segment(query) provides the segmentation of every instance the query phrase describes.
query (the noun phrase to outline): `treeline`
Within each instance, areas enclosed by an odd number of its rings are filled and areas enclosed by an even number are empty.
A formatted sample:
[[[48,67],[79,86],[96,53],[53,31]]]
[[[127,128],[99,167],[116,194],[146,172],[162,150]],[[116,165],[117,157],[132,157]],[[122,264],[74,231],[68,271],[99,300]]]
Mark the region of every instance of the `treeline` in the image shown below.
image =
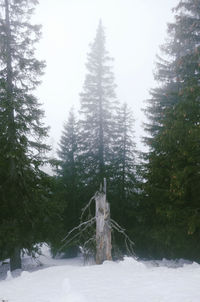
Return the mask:
[[[119,224],[125,228],[135,243],[135,251],[140,258],[185,258],[199,260],[200,214],[199,188],[200,168],[200,53],[200,0],[182,0],[175,9],[175,21],[168,25],[168,41],[162,47],[162,57],[158,58],[156,77],[159,86],[152,90],[146,110],[148,121],[145,127],[147,135],[144,140],[148,147],[148,152],[137,152],[134,140],[134,117],[129,107],[118,100],[115,91],[116,87],[112,70],[113,59],[109,55],[106,49],[104,28],[100,22],[93,42],[90,47],[86,65],[87,71],[80,99],[80,110],[77,114],[71,110],[65,123],[58,148],[58,158],[50,160],[54,170],[54,176],[50,176],[43,172],[42,166],[49,162],[46,153],[49,149],[45,142],[49,130],[42,124],[43,112],[33,92],[40,82],[39,78],[42,74],[45,63],[37,60],[34,55],[36,43],[40,36],[40,26],[30,24],[30,19],[37,1],[33,0],[0,0],[0,39],[1,43],[0,54],[0,259],[11,258],[11,270],[20,266],[20,252],[25,249],[33,253],[40,242],[49,242],[54,253],[61,251],[69,255],[76,255],[79,242],[63,247],[61,241],[68,231],[79,223],[80,211],[98,189],[105,177],[108,184],[108,199],[111,205],[111,215]],[[126,252],[121,237],[113,234],[113,248],[116,257]]]

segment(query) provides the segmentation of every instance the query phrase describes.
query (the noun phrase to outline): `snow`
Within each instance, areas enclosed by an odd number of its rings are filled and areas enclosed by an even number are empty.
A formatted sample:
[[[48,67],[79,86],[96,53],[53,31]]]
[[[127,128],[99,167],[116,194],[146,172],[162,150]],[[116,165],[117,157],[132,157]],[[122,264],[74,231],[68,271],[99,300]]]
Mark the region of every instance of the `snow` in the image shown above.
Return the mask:
[[[162,261],[149,261],[139,262],[132,258],[125,257],[123,261],[117,262],[110,262],[106,261],[103,265],[90,265],[84,266],[81,258],[77,258],[72,260],[62,259],[52,259],[46,250],[45,256],[40,256],[39,261],[44,265],[39,267],[32,263],[32,268],[26,257],[25,268],[28,267],[29,271],[23,271],[20,276],[13,278],[9,271],[7,273],[7,278],[0,281],[0,302],[3,300],[10,302],[200,302],[200,265],[196,263],[191,263],[183,260],[175,261],[170,261],[165,259]]]

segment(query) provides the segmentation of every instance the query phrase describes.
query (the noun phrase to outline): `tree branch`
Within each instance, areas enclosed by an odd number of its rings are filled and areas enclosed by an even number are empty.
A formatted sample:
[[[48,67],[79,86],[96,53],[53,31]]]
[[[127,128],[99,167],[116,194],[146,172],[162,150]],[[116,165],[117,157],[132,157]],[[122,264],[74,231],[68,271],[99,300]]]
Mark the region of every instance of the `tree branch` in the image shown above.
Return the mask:
[[[79,225],[75,227],[70,231],[68,233],[65,238],[62,239],[62,242],[66,240],[74,231],[79,229],[83,226],[89,224],[87,225],[91,225],[96,219],[96,217],[94,217],[89,220],[85,222],[80,223]]]

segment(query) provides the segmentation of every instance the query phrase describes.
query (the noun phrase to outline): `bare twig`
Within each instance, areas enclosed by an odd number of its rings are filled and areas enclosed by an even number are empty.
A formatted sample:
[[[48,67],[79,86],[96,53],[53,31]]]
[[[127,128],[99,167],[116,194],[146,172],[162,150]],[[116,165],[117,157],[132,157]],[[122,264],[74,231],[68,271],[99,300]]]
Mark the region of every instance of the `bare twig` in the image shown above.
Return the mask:
[[[121,231],[125,231],[126,230],[122,228],[115,220],[111,219],[110,218],[111,225],[112,223],[116,225],[116,227],[118,227]]]
[[[84,241],[83,249],[86,248],[87,244],[91,242],[91,241],[95,241],[96,237],[97,236],[94,236],[92,237],[85,242]]]
[[[96,194],[95,192],[95,194],[90,200],[84,208],[82,209],[82,213],[80,219],[82,221],[83,216],[88,208],[89,208],[93,200],[95,200]]]
[[[81,246],[83,252],[86,256],[92,251],[96,249],[92,246],[92,242],[95,242],[96,238],[94,234],[95,230],[94,229],[90,230],[89,227],[91,227],[96,221],[97,223],[97,216],[91,217],[90,207],[93,201],[97,200],[100,196],[106,192],[102,193],[102,187],[101,190],[95,193],[95,195],[91,198],[87,204],[82,210],[80,221],[81,221],[79,225],[75,227],[71,230],[68,233],[62,240],[62,242],[66,241],[60,249],[59,251],[63,249],[63,248],[74,240],[79,236],[79,242],[84,241],[84,242]],[[111,229],[115,230],[119,233],[121,233],[124,238],[125,244],[126,249],[129,254],[135,257],[137,257],[136,256],[133,249],[134,243],[125,232],[126,230],[120,226],[117,222],[112,219],[108,219],[104,215],[104,223],[107,224],[108,228]],[[87,217],[87,221],[83,221],[83,217]],[[85,216],[86,212],[86,211],[90,213],[89,214]]]
[[[75,227],[70,231],[68,233],[65,238],[62,239],[62,242],[66,240],[73,232],[79,229],[83,226],[89,224],[90,226],[92,222],[93,223],[96,218],[94,217],[89,220],[85,222],[80,223],[79,225]]]
[[[125,232],[125,229],[124,229],[116,222],[112,219],[111,220],[111,227],[124,236],[125,240],[126,250],[127,248],[128,253],[129,253],[135,257],[136,257],[136,256],[133,250],[133,246],[135,245],[133,241],[130,238]]]
[[[77,227],[72,230],[75,231],[73,230],[78,229],[84,225],[86,226],[82,229],[69,240],[64,243],[66,244],[62,245],[62,247],[58,250],[60,251],[67,245],[80,235],[82,233],[90,226],[95,222],[95,217],[90,220],[86,222],[82,223]],[[71,233],[72,233],[71,230],[65,238],[68,238]],[[63,239],[62,241],[64,241]]]

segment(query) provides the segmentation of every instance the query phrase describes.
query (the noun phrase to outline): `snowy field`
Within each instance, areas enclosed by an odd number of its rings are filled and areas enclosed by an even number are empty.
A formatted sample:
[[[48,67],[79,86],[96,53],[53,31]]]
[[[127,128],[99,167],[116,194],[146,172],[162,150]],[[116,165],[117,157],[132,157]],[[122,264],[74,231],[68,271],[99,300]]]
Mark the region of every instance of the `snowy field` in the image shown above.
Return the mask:
[[[49,255],[39,257],[44,266],[37,268],[25,261],[25,267],[30,270],[22,272],[21,276],[13,279],[8,271],[6,280],[0,280],[0,302],[4,300],[10,302],[200,302],[200,265],[193,263],[187,263],[183,261],[175,262],[168,261],[138,262],[131,258],[126,258],[120,262],[106,262],[102,265],[92,265],[84,266],[80,257],[73,260],[52,260]]]

